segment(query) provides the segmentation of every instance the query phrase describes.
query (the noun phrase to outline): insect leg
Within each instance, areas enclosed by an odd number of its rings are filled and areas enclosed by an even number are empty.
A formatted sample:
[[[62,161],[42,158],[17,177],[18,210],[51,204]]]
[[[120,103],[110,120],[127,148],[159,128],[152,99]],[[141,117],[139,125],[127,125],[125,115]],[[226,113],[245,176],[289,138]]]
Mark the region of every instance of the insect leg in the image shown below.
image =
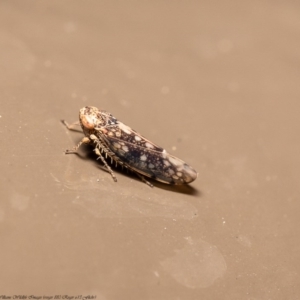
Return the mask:
[[[67,127],[67,129],[75,131],[81,131],[77,129],[76,130],[75,126],[80,126],[80,125],[79,121],[75,122],[71,124],[68,124],[67,121],[63,120],[60,121]]]
[[[106,161],[100,152],[98,148],[94,148],[96,149],[94,150],[97,156],[98,156],[98,160],[100,158],[105,166],[107,170],[108,170],[112,177],[115,182],[117,182],[117,179],[112,170],[108,165]]]
[[[136,175],[145,183],[152,188],[153,188],[153,185],[149,182],[141,175],[139,173],[135,172]]]
[[[79,147],[83,144],[88,144],[92,141],[87,137],[84,137],[78,144],[78,145],[71,149],[67,149],[65,152],[66,154],[75,153],[76,153]]]

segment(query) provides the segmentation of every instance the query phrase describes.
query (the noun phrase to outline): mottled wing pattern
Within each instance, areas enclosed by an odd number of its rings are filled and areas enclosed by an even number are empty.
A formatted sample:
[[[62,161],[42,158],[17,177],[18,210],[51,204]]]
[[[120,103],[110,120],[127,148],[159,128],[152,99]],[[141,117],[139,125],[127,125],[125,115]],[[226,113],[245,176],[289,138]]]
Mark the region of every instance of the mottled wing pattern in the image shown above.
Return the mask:
[[[124,142],[136,145],[159,152],[163,152],[164,150],[163,148],[159,146],[148,140],[140,134],[123,123],[119,121],[117,121],[116,125],[110,125],[105,127],[107,131],[108,132],[104,135],[108,138],[114,137],[119,139],[123,141]]]
[[[126,125],[118,121],[117,124],[105,126],[105,131],[102,130],[101,139],[104,140],[108,148],[126,165],[131,169],[143,175],[165,183],[174,184],[182,184],[191,182],[197,178],[197,172],[183,161],[169,154],[161,147],[156,145]]]

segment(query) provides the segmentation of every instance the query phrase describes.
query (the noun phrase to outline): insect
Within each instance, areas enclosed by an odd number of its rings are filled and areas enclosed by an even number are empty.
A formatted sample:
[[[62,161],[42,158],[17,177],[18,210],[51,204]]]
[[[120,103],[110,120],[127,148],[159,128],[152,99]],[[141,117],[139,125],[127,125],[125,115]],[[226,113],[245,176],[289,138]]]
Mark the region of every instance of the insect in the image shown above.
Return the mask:
[[[119,121],[110,113],[91,106],[87,106],[80,109],[79,114],[79,121],[69,125],[66,121],[62,121],[68,129],[73,130],[75,125],[80,125],[85,136],[74,149],[66,150],[65,154],[72,153],[76,153],[79,147],[83,144],[92,144],[95,146],[94,151],[98,157],[103,163],[105,168],[111,175],[116,183],[117,178],[105,159],[110,158],[111,162],[126,168],[136,174],[140,179],[151,187],[154,186],[144,178],[148,177],[167,184],[173,184],[178,185],[190,183],[197,178],[197,172],[183,161],[169,154],[161,147],[153,143],[123,123]]]

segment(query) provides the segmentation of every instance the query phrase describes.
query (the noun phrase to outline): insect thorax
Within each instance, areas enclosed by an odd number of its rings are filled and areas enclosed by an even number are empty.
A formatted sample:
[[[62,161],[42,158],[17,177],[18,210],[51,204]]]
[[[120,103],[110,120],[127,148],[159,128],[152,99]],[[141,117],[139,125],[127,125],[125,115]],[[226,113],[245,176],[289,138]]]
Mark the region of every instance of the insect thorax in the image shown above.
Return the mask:
[[[82,108],[79,113],[79,118],[81,126],[85,135],[87,136],[98,133],[104,130],[106,127],[117,124],[117,120],[109,113],[105,111],[97,109],[96,107],[87,106],[87,107]]]

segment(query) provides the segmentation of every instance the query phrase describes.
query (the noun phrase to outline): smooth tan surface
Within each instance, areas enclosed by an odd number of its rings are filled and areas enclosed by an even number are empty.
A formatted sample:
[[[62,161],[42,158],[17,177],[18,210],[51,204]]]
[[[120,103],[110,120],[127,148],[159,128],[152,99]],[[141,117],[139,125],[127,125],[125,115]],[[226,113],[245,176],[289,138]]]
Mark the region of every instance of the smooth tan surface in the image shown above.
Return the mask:
[[[300,5],[294,1],[93,1],[20,1],[0,2],[0,85],[1,91],[0,124],[0,167],[0,296],[24,295],[28,298],[60,295],[61,299],[76,296],[95,296],[97,300],[132,299],[250,299],[300,299],[300,227],[299,214],[300,142],[299,137],[300,83]],[[79,109],[86,105],[93,105],[109,111],[122,121],[193,166],[199,173],[198,179],[189,186],[178,188],[156,183],[152,190],[133,175],[116,168],[117,183],[104,171],[91,153],[91,147],[83,147],[77,155],[65,155],[64,150],[77,144],[83,134],[66,130],[59,120],[77,121]]]

